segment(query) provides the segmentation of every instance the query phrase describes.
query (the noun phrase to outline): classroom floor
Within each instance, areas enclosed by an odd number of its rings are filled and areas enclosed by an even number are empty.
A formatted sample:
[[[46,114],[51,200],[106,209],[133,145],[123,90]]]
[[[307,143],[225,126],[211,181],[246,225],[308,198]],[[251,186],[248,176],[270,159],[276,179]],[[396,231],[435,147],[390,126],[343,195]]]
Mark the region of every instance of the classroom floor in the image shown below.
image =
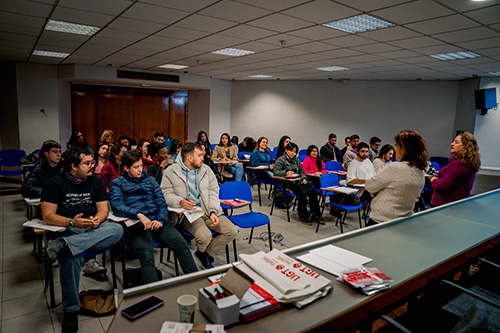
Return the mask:
[[[50,309],[48,290],[44,285],[44,264],[38,264],[33,253],[32,230],[23,228],[21,224],[25,221],[25,204],[19,192],[19,185],[10,182],[0,181],[0,234],[2,239],[0,249],[0,319],[1,323],[0,332],[60,332],[62,319],[61,296],[58,272],[58,267],[54,268],[56,307]],[[316,226],[306,226],[298,222],[297,211],[290,211],[291,222],[287,222],[285,209],[275,209],[271,218],[271,227],[273,232],[278,234],[272,248],[284,249],[338,234],[340,230],[335,224],[335,218],[325,212],[324,218],[326,224],[320,226],[319,232],[315,233]],[[269,250],[269,244],[258,237],[267,230],[267,226],[255,229],[252,244],[248,244],[249,230],[244,229],[239,232],[237,239],[238,253],[252,253]],[[98,318],[83,316],[79,316],[79,332],[105,332],[111,321],[112,316]],[[472,194],[477,194],[500,187],[500,177],[478,175]],[[82,276],[79,289],[112,289],[109,259],[108,260],[108,281],[101,282]],[[254,210],[269,215],[271,206],[266,194],[262,193],[262,207],[259,207],[256,187],[253,188]],[[173,264],[159,264],[159,249],[155,249],[155,257],[158,262],[157,266],[163,273],[164,278],[174,276]],[[356,213],[349,213],[343,232],[359,229]],[[216,257],[215,265],[226,264],[225,252],[223,249]],[[118,285],[122,283],[120,262],[116,262]],[[127,267],[139,267],[137,259],[127,263]],[[229,252],[233,259],[232,244]]]

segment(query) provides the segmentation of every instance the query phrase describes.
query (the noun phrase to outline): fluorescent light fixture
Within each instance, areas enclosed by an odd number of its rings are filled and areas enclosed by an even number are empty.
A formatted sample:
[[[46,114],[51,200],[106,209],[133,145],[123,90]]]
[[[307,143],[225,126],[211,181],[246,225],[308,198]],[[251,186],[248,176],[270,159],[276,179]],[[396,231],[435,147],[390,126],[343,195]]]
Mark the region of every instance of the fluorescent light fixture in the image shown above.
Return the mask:
[[[445,61],[452,60],[470,59],[479,57],[483,57],[482,56],[476,53],[468,51],[462,51],[460,52],[456,52],[441,54],[430,55],[430,57],[432,57],[436,59]]]
[[[323,24],[324,26],[344,31],[351,33],[356,33],[384,28],[389,27],[395,26],[395,24],[378,18],[367,14],[364,14],[356,16]]]
[[[315,69],[320,70],[327,71],[331,72],[334,71],[338,71],[349,70],[349,68],[342,67],[338,66],[329,66],[325,67],[319,67]]]
[[[496,76],[500,76],[500,72],[490,72],[488,73]]]
[[[34,50],[33,55],[49,57],[64,58],[68,57],[69,55],[69,53],[64,53],[54,52],[48,51]]]
[[[245,50],[233,48],[224,48],[226,49],[222,49],[215,51],[211,52],[214,54],[218,54],[223,55],[232,56],[236,57],[243,56],[256,53],[253,51]]]
[[[55,31],[60,32],[91,36],[100,30],[100,27],[91,26],[87,25],[73,23],[61,21],[53,20],[49,20],[45,27],[45,30]]]
[[[161,68],[174,69],[179,69],[177,70],[188,68],[189,66],[182,65],[170,64],[164,64],[157,67]]]
[[[255,78],[268,78],[272,77],[271,75],[257,74],[253,75],[251,75],[248,77]]]

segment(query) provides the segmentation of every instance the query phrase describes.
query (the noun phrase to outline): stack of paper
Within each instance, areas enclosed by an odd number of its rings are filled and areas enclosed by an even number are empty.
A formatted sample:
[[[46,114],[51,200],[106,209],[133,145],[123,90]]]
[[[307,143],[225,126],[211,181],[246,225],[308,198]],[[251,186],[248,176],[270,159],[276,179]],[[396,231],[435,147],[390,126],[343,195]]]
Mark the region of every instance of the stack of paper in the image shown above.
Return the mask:
[[[240,314],[245,322],[250,322],[260,318],[274,312],[281,310],[281,306],[279,302],[268,292],[261,287],[254,283],[251,287],[245,294],[241,300],[240,305]]]
[[[181,214],[183,214],[190,223],[194,222],[196,220],[201,217],[204,213],[201,207],[197,206],[191,210],[187,210],[181,207],[182,208],[176,208],[168,207],[168,210],[171,211]]]
[[[58,232],[66,230],[67,228],[63,226],[59,226],[49,225],[43,221],[38,219],[34,219],[23,223],[23,227],[28,227],[46,230],[49,231]]]

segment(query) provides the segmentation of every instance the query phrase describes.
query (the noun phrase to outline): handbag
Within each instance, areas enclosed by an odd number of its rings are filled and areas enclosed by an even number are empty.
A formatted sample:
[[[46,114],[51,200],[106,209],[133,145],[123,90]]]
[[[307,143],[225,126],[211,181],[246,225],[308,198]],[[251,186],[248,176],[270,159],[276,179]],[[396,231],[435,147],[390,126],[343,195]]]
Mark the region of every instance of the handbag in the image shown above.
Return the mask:
[[[115,302],[114,291],[113,289],[109,290],[91,290],[81,291],[78,295],[79,300],[80,304],[80,310],[81,314],[91,316],[106,316],[114,314],[117,310]]]

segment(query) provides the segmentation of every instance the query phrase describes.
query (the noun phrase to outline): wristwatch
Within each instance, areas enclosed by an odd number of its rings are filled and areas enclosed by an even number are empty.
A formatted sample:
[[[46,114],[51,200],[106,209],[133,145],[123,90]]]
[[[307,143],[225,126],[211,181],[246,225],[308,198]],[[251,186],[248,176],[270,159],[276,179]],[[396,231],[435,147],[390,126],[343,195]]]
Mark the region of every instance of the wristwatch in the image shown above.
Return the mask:
[[[67,224],[68,227],[74,227],[74,225],[72,221],[74,220],[72,219],[70,219]]]

